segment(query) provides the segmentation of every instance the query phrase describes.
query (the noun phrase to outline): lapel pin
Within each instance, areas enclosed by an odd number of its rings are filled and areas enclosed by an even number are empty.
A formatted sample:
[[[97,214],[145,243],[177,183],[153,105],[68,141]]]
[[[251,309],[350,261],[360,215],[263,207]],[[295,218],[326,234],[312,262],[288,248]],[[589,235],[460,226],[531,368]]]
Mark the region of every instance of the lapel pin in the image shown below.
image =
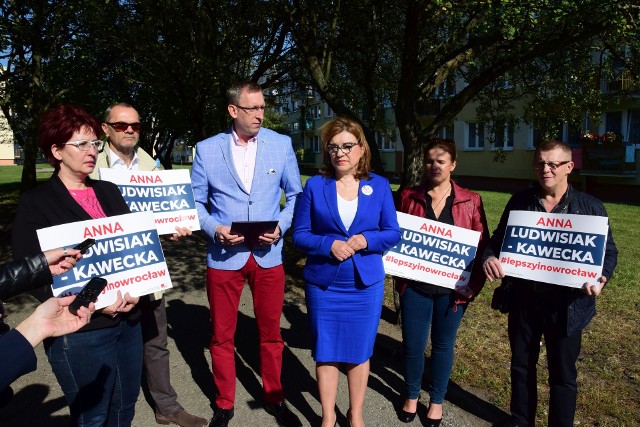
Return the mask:
[[[373,188],[369,185],[364,185],[361,190],[364,195],[368,196],[372,194],[373,192]]]
[[[271,174],[275,174],[276,170],[272,168],[270,169],[269,169],[268,173]]]

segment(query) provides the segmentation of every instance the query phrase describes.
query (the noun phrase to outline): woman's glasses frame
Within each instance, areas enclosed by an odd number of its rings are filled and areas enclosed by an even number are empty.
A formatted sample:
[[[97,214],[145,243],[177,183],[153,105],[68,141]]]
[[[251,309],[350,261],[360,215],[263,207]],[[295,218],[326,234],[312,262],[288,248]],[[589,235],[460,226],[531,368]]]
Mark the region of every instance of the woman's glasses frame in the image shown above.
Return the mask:
[[[87,152],[91,146],[97,150],[97,151],[101,151],[104,145],[104,141],[98,140],[88,141],[90,140],[79,140],[77,141],[72,141],[66,142],[62,145],[71,145],[76,147],[80,151]]]

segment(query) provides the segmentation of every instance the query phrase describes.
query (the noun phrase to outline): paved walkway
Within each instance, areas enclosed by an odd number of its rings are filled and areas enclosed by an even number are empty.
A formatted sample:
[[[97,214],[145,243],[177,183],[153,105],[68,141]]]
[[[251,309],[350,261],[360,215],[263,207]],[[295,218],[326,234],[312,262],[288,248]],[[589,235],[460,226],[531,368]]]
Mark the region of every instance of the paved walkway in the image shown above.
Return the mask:
[[[190,412],[208,418],[212,416],[213,387],[210,370],[208,308],[204,286],[204,238],[196,236],[188,241],[163,243],[175,288],[167,293],[172,383],[178,394],[180,403]],[[289,406],[297,413],[305,426],[319,426],[321,409],[316,389],[314,365],[309,348],[305,305],[301,288],[288,283],[282,319],[282,334],[286,344],[284,355],[282,378]],[[393,318],[393,312],[385,307],[371,364],[371,374],[365,404],[365,423],[369,426],[391,426],[406,425],[397,420],[394,405],[399,401],[402,384],[399,328],[386,320]],[[65,426],[69,424],[68,408],[40,345],[38,351],[38,370],[17,380],[13,385],[16,395],[9,406],[0,410],[0,426]],[[276,421],[262,409],[257,337],[249,289],[245,288],[241,302],[236,341],[237,389],[235,416],[230,426],[277,426]],[[450,384],[442,426],[489,426],[502,420],[505,413],[474,393]],[[6,304],[11,314],[7,321],[14,326],[36,307],[35,300],[26,296],[19,296]],[[157,426],[145,394],[140,393],[133,426]],[[348,426],[345,416],[348,405],[346,377],[341,375],[338,398],[338,426]],[[420,405],[419,416],[411,425],[420,426],[426,417],[426,406]],[[296,281],[288,277],[288,282]]]

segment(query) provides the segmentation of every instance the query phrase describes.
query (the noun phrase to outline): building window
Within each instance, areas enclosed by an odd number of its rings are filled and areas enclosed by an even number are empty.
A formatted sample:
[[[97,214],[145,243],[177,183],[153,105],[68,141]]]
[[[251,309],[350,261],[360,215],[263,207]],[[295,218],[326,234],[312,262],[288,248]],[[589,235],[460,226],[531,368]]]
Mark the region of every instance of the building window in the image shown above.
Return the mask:
[[[513,149],[514,145],[514,124],[511,122],[503,122],[496,124],[494,131],[495,135],[494,147],[509,150]]]
[[[445,98],[453,97],[456,93],[456,85],[455,80],[451,79],[446,80],[437,87],[434,93],[434,98],[440,99]]]
[[[319,119],[321,116],[321,109],[319,105],[315,105],[311,107],[312,111],[312,115],[313,119]]]
[[[315,153],[319,153],[320,151],[320,137],[317,135],[309,139],[311,139],[311,144],[312,148]]]
[[[636,148],[640,142],[640,109],[635,109],[633,110],[629,110],[628,115],[628,128],[627,137],[628,141],[632,144],[636,144]]]
[[[328,118],[333,116],[333,113],[331,108],[326,102],[325,104],[326,109],[325,112],[325,117],[327,117]]]
[[[454,128],[453,124],[450,124],[450,125],[440,128],[438,132],[438,136],[439,138],[448,139],[454,139]]]
[[[299,124],[296,120],[296,122],[291,123],[291,132],[292,134],[300,132],[299,131]]]
[[[379,131],[375,133],[375,138],[377,146],[380,151],[395,151],[395,135],[385,132]]]
[[[605,116],[606,132],[614,132],[619,135],[622,134],[622,111],[616,111],[614,112],[606,112]]]
[[[484,123],[467,123],[467,134],[466,147],[464,148],[471,149],[480,149],[480,150],[484,148],[484,137],[485,139]]]

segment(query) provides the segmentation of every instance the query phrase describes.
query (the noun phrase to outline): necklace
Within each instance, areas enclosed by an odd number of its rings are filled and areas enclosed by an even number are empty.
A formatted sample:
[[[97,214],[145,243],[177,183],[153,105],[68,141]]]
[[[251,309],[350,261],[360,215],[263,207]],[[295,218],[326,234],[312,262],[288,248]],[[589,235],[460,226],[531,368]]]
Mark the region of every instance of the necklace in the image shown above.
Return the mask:
[[[436,205],[432,208],[434,212],[435,212],[437,208],[447,196],[450,192],[452,187],[451,188],[451,184],[450,186],[443,196],[440,199]]]

